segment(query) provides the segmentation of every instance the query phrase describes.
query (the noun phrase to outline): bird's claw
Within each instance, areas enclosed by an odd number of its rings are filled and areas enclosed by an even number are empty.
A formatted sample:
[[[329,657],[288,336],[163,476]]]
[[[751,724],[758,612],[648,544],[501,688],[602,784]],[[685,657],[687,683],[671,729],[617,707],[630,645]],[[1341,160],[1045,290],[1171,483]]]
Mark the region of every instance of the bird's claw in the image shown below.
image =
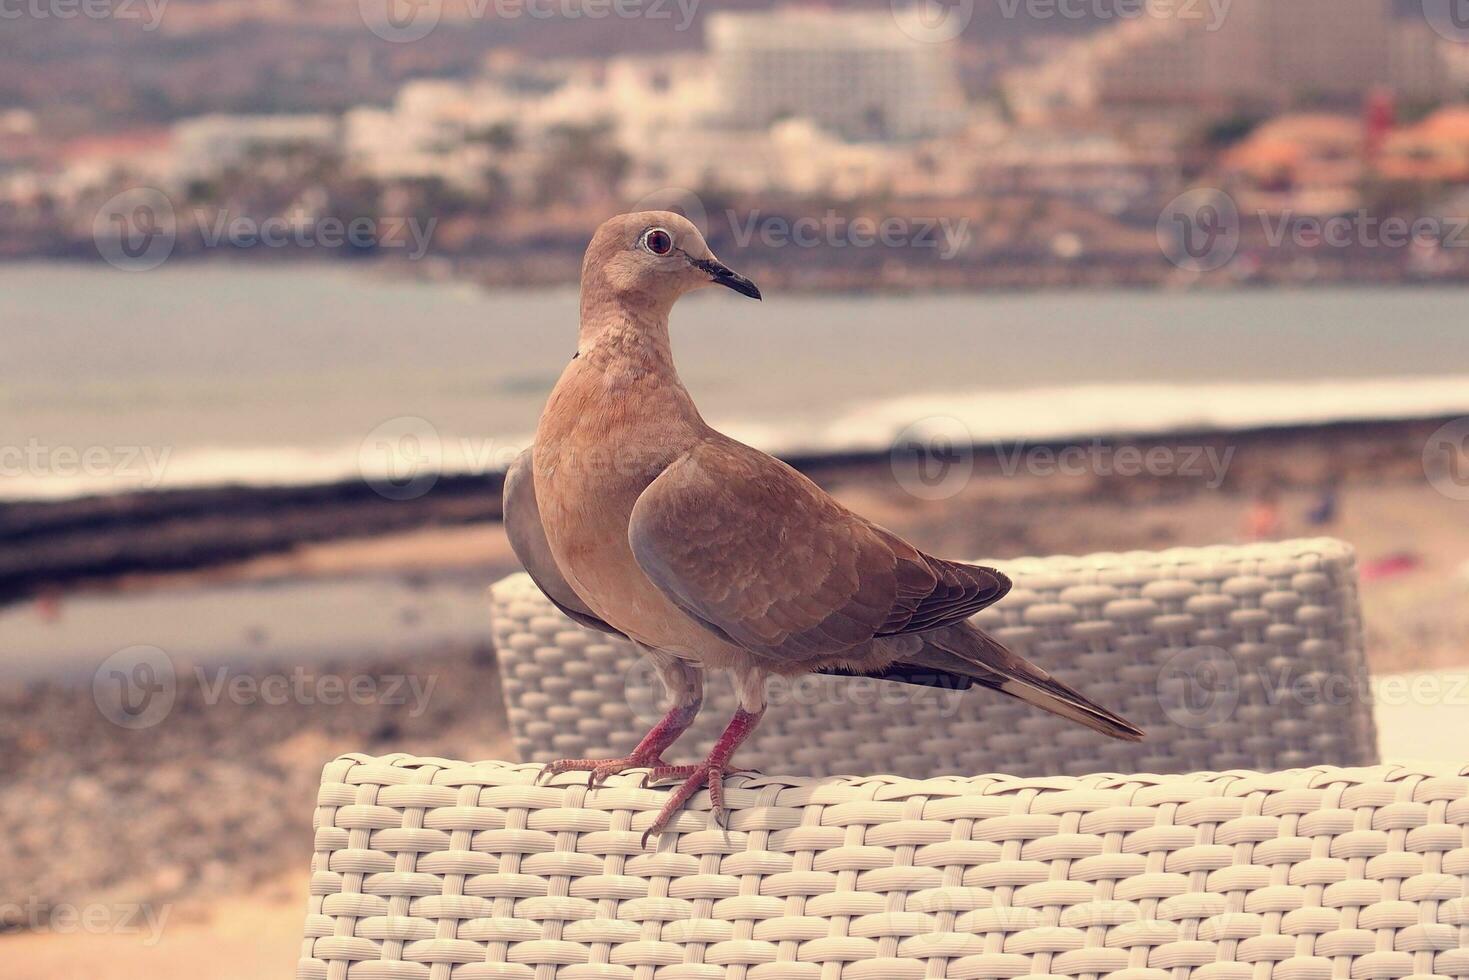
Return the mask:
[[[565,759],[546,764],[535,780],[535,785],[541,785],[558,775],[568,772],[589,772],[588,788],[599,788],[609,777],[631,769],[646,768],[652,771],[658,768],[669,768],[659,755],[641,756],[634,754],[623,758],[607,760],[595,759]]]
[[[664,766],[651,770],[645,778],[645,785],[670,779],[683,778],[684,782],[676,788],[652,824],[642,835],[642,845],[645,850],[652,836],[663,832],[692,797],[702,788],[708,787],[711,805],[711,823],[723,830],[728,830],[723,794],[723,777],[742,771],[722,764],[706,760],[701,764],[686,766]]]
[[[717,769],[721,779],[730,776],[755,772],[755,770],[725,765],[716,765],[706,762],[701,764],[677,766],[664,765],[650,768],[644,777],[644,786],[647,787],[654,783],[678,779],[691,779],[707,769]]]
[[[594,788],[600,787],[612,776],[623,772],[629,769],[643,768],[663,764],[661,759],[644,760],[633,757],[627,759],[610,761],[599,766],[591,771],[588,780],[589,787]]]

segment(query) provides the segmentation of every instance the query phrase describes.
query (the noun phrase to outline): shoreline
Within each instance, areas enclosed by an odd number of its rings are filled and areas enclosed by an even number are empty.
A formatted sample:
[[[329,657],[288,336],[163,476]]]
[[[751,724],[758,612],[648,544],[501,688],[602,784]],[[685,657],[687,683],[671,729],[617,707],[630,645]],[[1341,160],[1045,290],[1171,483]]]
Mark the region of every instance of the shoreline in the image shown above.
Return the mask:
[[[440,476],[429,492],[413,500],[390,500],[362,479],[314,485],[269,487],[227,486],[135,492],[60,500],[0,501],[0,536],[8,545],[0,555],[0,606],[75,590],[91,590],[133,581],[210,572],[275,559],[289,567],[291,555],[303,549],[500,522],[503,473]],[[1104,496],[1133,499],[1144,488],[1248,494],[1268,484],[1276,489],[1315,488],[1327,480],[1362,482],[1387,475],[1424,480],[1423,449],[1432,433],[1457,415],[1401,420],[1360,420],[1223,430],[1218,429],[1078,439],[1006,441],[972,446],[970,480],[993,485],[1000,492],[1018,476],[1031,499],[1066,498],[1066,483],[1035,472],[1015,473],[1017,465],[1033,470],[1036,458],[1078,451],[1095,455],[1124,447],[1145,457],[1154,450],[1180,462],[1196,452],[1200,470],[1158,475],[1093,473]],[[829,490],[857,482],[901,491],[903,458],[898,449],[784,454],[786,461]],[[484,565],[501,568],[508,556],[487,553]],[[1313,458],[1312,466],[1298,466],[1302,455]]]
[[[1028,279],[1019,275],[978,278],[962,276],[922,277],[885,277],[871,269],[839,270],[843,275],[792,275],[781,264],[762,264],[750,267],[783,292],[813,297],[944,295],[1023,295],[1049,291],[1149,293],[1200,290],[1219,292],[1266,292],[1278,290],[1375,290],[1398,288],[1409,292],[1428,287],[1459,289],[1469,287],[1469,274],[1424,277],[1405,275],[1389,265],[1377,269],[1386,275],[1373,277],[1373,267],[1350,267],[1351,276],[1226,276],[1195,274],[1166,264],[1166,276],[1105,275],[1134,265],[1100,266],[1101,276],[1052,275]],[[474,287],[489,292],[577,290],[579,286],[580,252],[567,274],[546,275],[536,266],[499,268],[491,275],[466,275],[444,267],[456,261],[456,256],[430,256],[421,261],[431,263],[423,269],[395,259],[354,258],[348,260],[324,258],[309,252],[261,257],[234,252],[226,254],[188,254],[169,259],[169,267],[278,269],[297,270],[303,267],[366,273],[400,281]],[[110,269],[111,265],[86,248],[73,252],[0,255],[0,270],[40,266]],[[1028,267],[1017,266],[1006,271],[1023,273]]]
[[[1469,266],[1457,264],[1432,272],[1413,267],[1408,256],[1357,248],[1332,251],[1308,247],[1278,247],[1265,240],[1242,244],[1236,263],[1208,272],[1193,272],[1173,264],[1150,240],[1144,251],[1100,250],[1086,263],[1058,263],[1045,251],[1029,262],[1006,261],[1003,253],[987,253],[956,264],[874,254],[856,262],[811,264],[795,269],[768,254],[775,249],[756,248],[745,273],[770,287],[801,294],[893,294],[979,291],[1024,293],[1054,289],[1150,291],[1188,289],[1222,291],[1294,288],[1469,286]],[[525,258],[512,246],[494,253],[430,254],[414,260],[380,252],[322,259],[311,249],[286,249],[262,255],[260,248],[210,248],[194,243],[168,260],[175,265],[245,264],[261,267],[298,265],[304,261],[330,267],[365,269],[377,274],[412,281],[457,283],[492,290],[504,288],[575,288],[579,279],[584,236],[569,236],[563,248],[552,248]],[[106,266],[90,238],[48,249],[29,246],[0,254],[0,267],[39,262],[86,266]],[[1260,251],[1281,251],[1276,261],[1259,261]]]

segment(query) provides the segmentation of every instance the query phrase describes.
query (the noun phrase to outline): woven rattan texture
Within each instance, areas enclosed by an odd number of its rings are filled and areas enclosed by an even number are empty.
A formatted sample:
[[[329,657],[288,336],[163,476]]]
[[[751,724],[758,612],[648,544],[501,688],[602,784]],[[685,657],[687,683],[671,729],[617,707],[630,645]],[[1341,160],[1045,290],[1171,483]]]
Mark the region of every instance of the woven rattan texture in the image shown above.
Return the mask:
[[[1016,581],[1010,596],[975,620],[1067,682],[1146,729],[1151,737],[1141,744],[1116,742],[989,691],[948,692],[875,681],[817,676],[770,684],[771,708],[736,760],[749,768],[804,776],[885,772],[919,779],[939,774],[1002,771],[1023,775],[1288,769],[1314,765],[1371,765],[1378,761],[1367,681],[1353,551],[1336,540],[1311,540],[1272,544],[994,562]],[[582,629],[560,614],[523,574],[504,580],[492,589],[493,625],[516,750],[525,761],[624,756],[658,718],[661,684],[631,644]],[[673,751],[681,759],[705,752],[736,706],[727,677],[711,676],[699,722]]]
[[[665,797],[627,773],[590,792],[581,774],[534,787],[535,766],[350,755],[327,766],[318,802],[311,893],[298,979],[487,980],[675,980],[897,980],[1040,977],[1134,980],[1359,980],[1469,976],[1469,772],[1432,774],[1390,767],[1182,776],[794,780],[742,777],[731,779],[729,831],[710,829],[705,793],[645,852],[639,838]]]

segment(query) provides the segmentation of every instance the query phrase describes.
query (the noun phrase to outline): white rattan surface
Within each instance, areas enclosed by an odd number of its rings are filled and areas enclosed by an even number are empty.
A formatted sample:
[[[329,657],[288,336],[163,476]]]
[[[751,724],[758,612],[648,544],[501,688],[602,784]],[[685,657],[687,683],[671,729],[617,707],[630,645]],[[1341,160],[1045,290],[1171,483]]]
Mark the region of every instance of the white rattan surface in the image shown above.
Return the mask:
[[[742,766],[790,774],[889,773],[918,778],[941,774],[1001,771],[1025,775],[1295,768],[1314,765],[1368,765],[1378,761],[1363,647],[1353,551],[1341,542],[1326,539],[1269,544],[985,562],[1003,568],[1017,583],[1009,596],[975,621],[1070,684],[1149,731],[1143,744],[1119,743],[989,691],[948,692],[859,679],[817,677],[771,684],[771,708],[734,760]],[[568,757],[613,757],[627,754],[659,716],[660,683],[629,643],[581,629],[559,613],[524,575],[517,574],[492,589],[493,625],[512,730],[521,759],[539,762]],[[701,718],[669,755],[670,761],[690,761],[705,752],[736,706],[727,678],[710,677]]]
[[[709,827],[706,793],[646,852],[639,841],[667,791],[643,789],[631,773],[590,792],[581,773],[536,787],[537,766],[350,755],[327,766],[318,800],[311,894],[298,976],[302,980],[589,980],[925,980],[1032,977],[1126,980],[1310,980],[1469,977],[1469,770],[1436,774],[1393,767],[1185,776],[985,777],[909,781],[888,777],[816,780],[734,777],[728,782],[729,832]]]

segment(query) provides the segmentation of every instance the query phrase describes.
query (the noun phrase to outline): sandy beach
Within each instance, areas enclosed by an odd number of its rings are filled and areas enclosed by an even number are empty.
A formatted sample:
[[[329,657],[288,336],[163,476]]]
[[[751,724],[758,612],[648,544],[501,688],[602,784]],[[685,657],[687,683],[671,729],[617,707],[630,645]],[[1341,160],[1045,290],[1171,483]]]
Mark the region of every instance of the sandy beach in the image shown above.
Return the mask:
[[[0,795],[0,865],[7,869],[0,907],[13,934],[0,937],[8,977],[259,977],[284,975],[293,961],[310,856],[312,800],[322,764],[343,751],[406,752],[469,759],[512,756],[481,592],[517,565],[495,520],[434,520],[372,537],[359,533],[283,547],[193,570],[131,571],[111,579],[90,578],[0,611],[59,659],[78,657],[92,669],[119,648],[161,635],[158,609],[186,609],[225,588],[233,597],[268,597],[259,614],[279,622],[239,623],[192,626],[204,651],[169,649],[177,689],[166,719],[137,731],[108,721],[90,671],[40,670],[0,685],[0,747],[11,762]],[[806,460],[802,466],[848,505],[937,552],[961,558],[1141,549],[1242,540],[1258,529],[1261,500],[1272,494],[1273,537],[1335,535],[1359,549],[1370,658],[1375,674],[1462,665],[1469,622],[1469,523],[1454,487],[1425,473],[1422,448],[1444,420],[1151,439],[1077,446],[1082,465],[1058,467],[1055,446],[974,453],[964,479],[925,500],[904,457]],[[293,647],[327,592],[394,596],[380,643],[370,652]],[[99,604],[118,642],[77,638],[88,603]],[[454,495],[454,510],[486,509],[492,493]],[[93,935],[56,911],[73,907],[102,924]],[[1126,461],[1150,454],[1160,465],[1140,473]],[[1334,514],[1319,513],[1327,484],[1335,484]],[[435,631],[443,600],[463,606]]]
[[[255,980],[292,977],[299,952],[307,875],[289,875],[258,889],[229,898],[168,906],[162,929],[154,933],[144,920],[135,930],[92,931],[63,924],[30,933],[3,937],[7,976],[19,980],[103,980],[147,977],[156,980]]]

